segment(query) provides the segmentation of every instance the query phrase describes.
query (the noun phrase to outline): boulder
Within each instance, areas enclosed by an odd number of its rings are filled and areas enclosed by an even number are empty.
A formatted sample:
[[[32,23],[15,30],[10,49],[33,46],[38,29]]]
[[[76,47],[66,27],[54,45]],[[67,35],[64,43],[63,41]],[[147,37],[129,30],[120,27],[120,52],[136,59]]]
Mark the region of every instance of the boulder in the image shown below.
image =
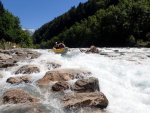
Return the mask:
[[[89,79],[81,79],[76,81],[74,87],[73,85],[72,90],[76,91],[77,92],[81,92],[79,93],[84,92],[91,92],[100,91],[99,84],[99,80],[98,79],[94,77],[90,77]]]
[[[86,110],[82,110],[82,113],[107,113],[102,111],[103,110],[97,109],[90,109]]]
[[[35,51],[25,49],[21,48],[23,49],[18,49],[12,50],[10,51],[14,51],[12,52],[16,54],[13,54],[13,59],[21,60],[30,59],[38,58],[41,54]]]
[[[67,109],[71,109],[69,108],[74,109],[76,109],[82,107],[89,107],[93,108],[93,107],[97,108],[101,108],[102,109],[107,107],[108,105],[108,101],[105,95],[101,92],[93,92],[89,93],[78,93],[66,94],[62,99],[62,100],[64,104],[64,108]]]
[[[34,103],[39,102],[39,99],[31,96],[31,95],[28,94],[28,92],[21,90],[16,89],[13,89],[6,91],[3,96],[2,103],[5,104],[12,104],[27,103]]]
[[[31,79],[29,75],[23,75],[25,76],[21,76],[20,79],[22,79],[22,81],[26,83],[31,82]]]
[[[26,65],[24,66],[23,66],[16,71],[15,74],[21,74],[19,73],[26,74],[37,73],[41,72],[40,71],[39,67],[38,67],[34,65]]]
[[[90,49],[86,50],[85,53],[98,53],[99,55],[100,51],[94,46],[91,46]]]
[[[37,58],[42,54],[35,51],[27,51],[27,55],[29,58],[30,56],[32,60],[33,59]]]
[[[19,78],[21,77],[10,77],[5,81],[12,84],[18,83],[21,83],[23,81]]]
[[[105,111],[101,109],[97,108],[92,108],[86,107],[82,108],[84,107],[77,109],[71,109],[67,110],[69,109],[65,110],[65,113],[72,113],[72,111],[75,113],[107,113],[106,109]]]
[[[8,78],[6,82],[13,84],[15,84],[18,83],[16,84],[23,82],[27,83],[31,81],[29,75],[24,75],[26,76],[16,77],[12,77]]]
[[[25,51],[21,50],[15,50],[15,52],[18,56],[25,55],[27,53]]]
[[[51,69],[55,69],[61,67],[61,65],[57,63],[53,62],[49,62],[48,61],[47,66],[49,70]]]
[[[62,91],[70,88],[70,87],[69,83],[62,81],[63,82],[58,82],[53,85],[52,88],[53,91]]]
[[[14,63],[5,62],[1,62],[0,64],[0,68],[6,68],[16,66],[18,65]]]
[[[85,50],[86,49],[78,49],[82,52],[87,53],[95,53],[99,54],[100,53],[99,49],[98,49],[94,46],[92,45],[89,49]]]
[[[12,57],[12,56],[7,54],[1,53],[0,54],[0,60],[2,60],[11,59]]]
[[[76,69],[55,69],[51,71],[48,71],[42,79],[38,80],[38,84],[41,85],[45,85],[55,81],[67,81],[75,79],[84,78],[84,76],[91,74],[92,73],[84,70]]]

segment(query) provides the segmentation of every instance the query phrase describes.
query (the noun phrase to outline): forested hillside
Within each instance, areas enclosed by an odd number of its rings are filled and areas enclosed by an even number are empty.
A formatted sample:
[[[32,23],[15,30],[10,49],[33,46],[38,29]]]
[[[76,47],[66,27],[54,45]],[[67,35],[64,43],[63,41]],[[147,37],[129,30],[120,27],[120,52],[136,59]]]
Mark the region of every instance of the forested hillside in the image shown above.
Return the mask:
[[[34,38],[35,43],[36,43],[40,44],[38,46],[42,48],[48,48],[52,47],[55,41],[64,41],[67,46],[72,47],[88,47],[91,45],[95,45],[101,47],[113,47],[136,46],[150,46],[150,4],[149,0],[89,0],[88,2],[84,3],[80,3],[77,8],[73,7],[67,12],[64,14],[47,23],[37,30],[33,36]]]
[[[75,22],[79,22],[84,19],[89,17],[90,16],[95,14],[98,9],[103,9],[107,7],[107,6],[111,4],[115,4],[119,3],[117,1],[119,0],[112,0],[115,2],[111,2],[107,0],[89,0],[88,2],[84,3],[78,3],[80,4],[76,7],[73,6],[70,10],[62,15],[61,15],[53,20],[43,25],[42,27],[35,31],[34,35],[33,36],[35,40],[35,43],[38,43],[43,45],[45,42],[51,39],[55,36],[56,36],[65,31],[75,24]]]
[[[14,15],[4,8],[3,4],[2,4],[1,0],[0,1],[0,48],[4,48],[4,46],[12,43],[16,43],[18,46],[25,47],[33,47],[33,41],[30,35],[28,35],[30,34],[26,32],[21,29],[20,22],[19,18],[14,16]]]

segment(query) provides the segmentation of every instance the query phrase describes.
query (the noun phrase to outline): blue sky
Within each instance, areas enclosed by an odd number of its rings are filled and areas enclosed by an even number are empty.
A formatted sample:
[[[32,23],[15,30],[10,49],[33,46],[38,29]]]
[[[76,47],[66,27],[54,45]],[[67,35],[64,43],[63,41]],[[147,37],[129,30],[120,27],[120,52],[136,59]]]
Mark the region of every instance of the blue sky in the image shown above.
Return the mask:
[[[1,0],[5,8],[5,9],[9,10],[12,14],[20,18],[20,20],[22,28],[38,29],[39,28],[44,24],[52,20],[56,17],[57,17],[66,12],[73,6],[79,6],[77,5],[81,2],[84,3],[89,0]]]

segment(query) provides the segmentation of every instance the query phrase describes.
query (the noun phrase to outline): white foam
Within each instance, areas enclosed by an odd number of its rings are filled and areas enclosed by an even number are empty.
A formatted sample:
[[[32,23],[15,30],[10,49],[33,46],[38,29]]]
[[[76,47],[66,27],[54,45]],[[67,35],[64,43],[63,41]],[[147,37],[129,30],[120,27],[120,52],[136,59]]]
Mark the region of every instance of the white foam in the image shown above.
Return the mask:
[[[141,49],[131,48],[98,48],[104,52],[113,52],[113,54],[115,54],[114,50],[118,50],[118,52],[125,52],[124,56],[118,56],[113,59],[113,58],[97,54],[90,54],[80,53],[79,49],[74,49],[65,55],[56,54],[52,52],[48,52],[48,50],[35,50],[42,53],[42,55],[37,59],[31,61],[30,63],[32,64],[39,65],[41,70],[41,72],[37,74],[32,74],[33,79],[36,75],[36,80],[43,77],[44,75],[48,70],[45,66],[46,62],[48,62],[52,61],[60,63],[63,66],[59,68],[75,68],[86,69],[92,72],[92,76],[96,77],[99,79],[100,87],[101,91],[105,94],[109,101],[109,106],[105,109],[110,113],[150,113],[150,63],[149,65],[150,60],[148,57],[144,59],[138,59],[137,56],[140,56],[139,52],[143,53],[146,52],[150,52],[150,50],[146,48]],[[0,84],[7,84],[3,82],[5,82],[6,78],[12,76],[12,72],[20,66],[25,64],[29,64],[26,62],[22,62],[19,66],[12,69],[13,70],[7,71],[5,72],[7,76],[1,81],[0,80]],[[58,100],[53,99],[53,101],[48,101],[48,100],[43,102],[55,105],[59,103]],[[135,58],[137,60],[133,61],[130,61],[123,57]],[[50,96],[47,94],[45,94],[45,98]],[[123,60],[119,58],[121,57],[124,59]]]

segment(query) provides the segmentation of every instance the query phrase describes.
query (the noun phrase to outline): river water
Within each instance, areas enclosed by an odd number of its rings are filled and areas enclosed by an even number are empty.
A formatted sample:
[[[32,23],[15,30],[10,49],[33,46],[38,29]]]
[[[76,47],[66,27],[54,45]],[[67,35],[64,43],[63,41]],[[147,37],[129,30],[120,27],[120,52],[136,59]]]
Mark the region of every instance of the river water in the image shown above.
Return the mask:
[[[44,105],[47,112],[48,113],[50,112],[49,109],[56,108],[51,113],[65,113],[62,111],[62,107],[59,100],[57,100],[53,94],[49,93],[42,93],[39,88],[34,83],[39,79],[43,77],[48,70],[46,63],[47,61],[52,62],[56,62],[62,65],[60,68],[76,68],[85,69],[91,72],[93,77],[99,78],[100,89],[106,96],[109,101],[109,106],[105,109],[106,113],[150,113],[150,48],[99,48],[101,52],[101,55],[97,54],[88,54],[82,53],[77,49],[72,49],[65,55],[56,54],[51,51],[45,50],[33,50],[43,54],[38,58],[33,60],[18,62],[19,65],[12,68],[8,70],[0,70],[6,75],[0,81],[0,97],[7,90],[11,88],[18,88],[28,90],[33,95],[37,96],[41,96],[43,105]],[[34,64],[40,67],[40,73],[31,74],[33,82],[29,84],[25,84],[13,85],[6,83],[7,78],[13,76],[22,76],[20,75],[15,75],[14,72],[16,70],[20,67],[27,64]],[[5,105],[0,105],[0,111],[5,111],[8,107]],[[1,113],[7,113],[5,112],[0,112]],[[15,113],[14,111],[10,113]]]

